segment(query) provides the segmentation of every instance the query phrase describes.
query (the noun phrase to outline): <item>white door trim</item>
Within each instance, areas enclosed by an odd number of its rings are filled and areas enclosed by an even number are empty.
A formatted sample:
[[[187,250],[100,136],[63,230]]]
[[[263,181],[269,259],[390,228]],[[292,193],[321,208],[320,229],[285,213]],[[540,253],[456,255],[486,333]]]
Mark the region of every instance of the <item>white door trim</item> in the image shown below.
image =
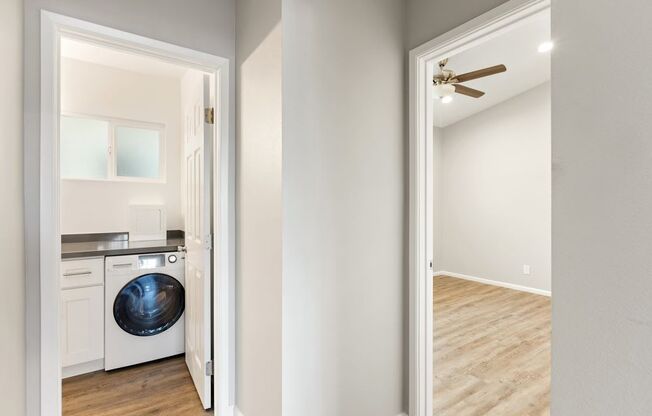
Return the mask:
[[[432,207],[433,194],[431,173],[432,169],[433,111],[431,84],[435,65],[441,59],[462,52],[504,32],[510,26],[531,18],[536,14],[550,8],[550,0],[511,0],[494,9],[410,51],[409,56],[409,150],[410,159],[409,173],[409,215],[410,219],[409,256],[410,299],[409,308],[409,416],[432,416],[433,412],[432,305],[432,269],[431,264],[433,252]]]
[[[27,350],[39,351],[40,359],[39,377],[29,374],[27,382],[28,397],[38,398],[38,406],[31,406],[30,416],[61,416],[61,371],[59,351],[59,266],[61,255],[59,216],[59,99],[60,40],[62,35],[79,38],[113,47],[183,64],[213,74],[215,81],[214,95],[217,99],[214,156],[214,222],[216,229],[214,248],[214,315],[215,405],[215,414],[233,415],[235,393],[234,274],[234,164],[229,119],[233,104],[229,102],[229,59],[208,54],[42,10],[41,15],[41,80],[40,157],[40,256],[32,255],[32,261],[40,261],[39,281],[33,286],[41,288],[39,294],[27,294],[41,299],[31,304],[40,305],[40,309],[28,312],[40,317],[39,337],[27,338]]]

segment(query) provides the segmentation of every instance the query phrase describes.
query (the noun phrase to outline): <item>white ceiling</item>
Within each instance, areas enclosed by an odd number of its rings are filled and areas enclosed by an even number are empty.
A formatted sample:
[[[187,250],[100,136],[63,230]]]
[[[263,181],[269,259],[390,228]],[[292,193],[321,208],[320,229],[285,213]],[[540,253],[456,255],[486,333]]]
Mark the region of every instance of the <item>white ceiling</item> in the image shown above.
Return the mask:
[[[550,53],[539,53],[537,49],[539,44],[550,39],[550,18],[549,11],[545,11],[502,34],[450,58],[447,67],[459,74],[499,64],[506,64],[507,72],[488,77],[466,82],[464,85],[481,90],[487,94],[477,99],[454,93],[453,102],[446,104],[435,98],[434,123],[436,127],[445,127],[526,91],[550,79]]]
[[[181,78],[188,68],[170,63],[156,58],[111,48],[78,40],[65,37],[61,39],[61,57],[70,58],[148,75],[177,78]]]

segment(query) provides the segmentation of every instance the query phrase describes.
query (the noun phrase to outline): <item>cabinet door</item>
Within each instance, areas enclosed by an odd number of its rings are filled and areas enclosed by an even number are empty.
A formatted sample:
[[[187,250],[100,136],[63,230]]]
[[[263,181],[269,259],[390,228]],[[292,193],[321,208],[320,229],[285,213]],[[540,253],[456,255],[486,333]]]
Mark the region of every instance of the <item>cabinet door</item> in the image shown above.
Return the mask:
[[[104,290],[103,286],[90,287],[61,290],[61,355],[63,367],[87,362],[103,358],[104,354],[104,310],[103,306],[104,296]]]

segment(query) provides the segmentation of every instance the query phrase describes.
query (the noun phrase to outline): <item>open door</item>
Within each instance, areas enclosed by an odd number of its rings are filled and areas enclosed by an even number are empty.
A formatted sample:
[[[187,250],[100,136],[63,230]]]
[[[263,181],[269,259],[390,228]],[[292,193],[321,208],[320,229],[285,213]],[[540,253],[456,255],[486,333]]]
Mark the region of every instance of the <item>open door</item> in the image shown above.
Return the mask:
[[[210,77],[197,71],[189,71],[184,78],[182,84],[182,100],[184,120],[184,159],[183,166],[185,174],[185,243],[186,247],[185,272],[185,339],[186,363],[204,408],[212,408],[212,377],[213,373],[212,350],[212,251],[213,247],[212,212],[212,146],[214,129],[210,104]]]

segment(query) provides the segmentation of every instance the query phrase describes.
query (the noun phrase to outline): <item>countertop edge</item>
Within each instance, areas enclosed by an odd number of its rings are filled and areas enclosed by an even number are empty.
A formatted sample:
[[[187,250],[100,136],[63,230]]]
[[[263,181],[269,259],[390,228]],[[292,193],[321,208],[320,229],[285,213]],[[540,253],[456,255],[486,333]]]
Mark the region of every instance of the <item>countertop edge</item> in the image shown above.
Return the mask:
[[[73,259],[82,258],[101,257],[122,255],[143,254],[158,252],[170,252],[178,250],[178,245],[165,245],[161,246],[143,247],[135,248],[113,249],[87,251],[71,252],[61,252],[61,259]]]

